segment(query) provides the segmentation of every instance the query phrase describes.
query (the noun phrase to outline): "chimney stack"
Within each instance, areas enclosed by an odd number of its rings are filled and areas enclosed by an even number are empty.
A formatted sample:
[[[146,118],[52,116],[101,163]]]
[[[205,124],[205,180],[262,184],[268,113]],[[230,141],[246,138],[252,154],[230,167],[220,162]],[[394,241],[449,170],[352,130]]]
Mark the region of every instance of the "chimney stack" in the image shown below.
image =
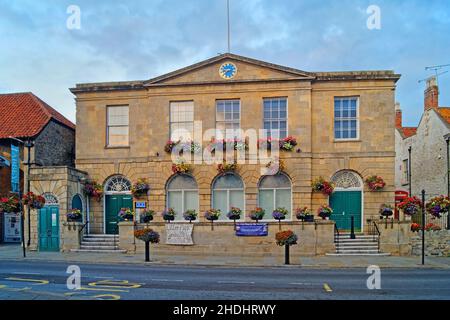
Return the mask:
[[[400,105],[401,104],[397,102],[396,104],[395,102],[395,113],[396,111],[395,126],[397,128],[402,128],[402,111]]]
[[[433,76],[429,78],[428,77],[426,84],[427,86],[424,92],[424,109],[425,111],[431,109],[437,109],[439,105],[438,103],[438,99],[439,91],[437,83],[436,78],[437,77]]]

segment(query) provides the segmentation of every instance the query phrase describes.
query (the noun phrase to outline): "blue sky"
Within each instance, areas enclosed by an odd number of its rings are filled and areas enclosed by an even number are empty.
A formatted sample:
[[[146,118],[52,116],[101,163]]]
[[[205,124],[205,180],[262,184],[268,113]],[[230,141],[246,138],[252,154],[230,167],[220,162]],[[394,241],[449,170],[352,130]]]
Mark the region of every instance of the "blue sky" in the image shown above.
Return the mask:
[[[32,91],[70,119],[75,120],[75,99],[68,89],[77,83],[90,82],[136,80],[147,79],[208,58],[226,51],[226,0],[220,0],[95,0],[14,0],[0,0],[0,93]],[[276,0],[231,0],[232,46],[233,53],[308,71],[333,71],[391,69],[402,74],[397,90],[397,101],[401,103],[405,125],[416,125],[422,113],[424,84],[417,81],[433,74],[424,68],[431,65],[450,64],[450,1],[352,0],[306,1]],[[381,30],[369,30],[366,25],[367,15],[366,10],[370,4],[381,8]],[[78,5],[81,10],[81,30],[66,29],[68,5]],[[440,77],[440,106],[450,106],[450,72]]]

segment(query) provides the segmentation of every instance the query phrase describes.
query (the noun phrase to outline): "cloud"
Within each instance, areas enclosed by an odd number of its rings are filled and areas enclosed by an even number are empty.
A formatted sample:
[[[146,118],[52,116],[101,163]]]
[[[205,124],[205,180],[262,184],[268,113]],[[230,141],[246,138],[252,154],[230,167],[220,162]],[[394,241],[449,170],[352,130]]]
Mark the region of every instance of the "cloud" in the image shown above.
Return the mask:
[[[186,66],[227,51],[226,0],[136,0],[128,2],[109,0],[14,1],[0,0],[0,51],[0,91],[32,91],[71,119],[75,119],[75,102],[68,88],[80,82],[112,81],[146,79]],[[416,82],[430,74],[423,67],[430,65],[450,63],[448,56],[450,45],[450,13],[448,1],[387,1],[344,0],[310,1],[231,0],[232,52],[309,71],[387,69],[392,69],[404,75],[398,84],[397,99],[403,104],[405,124],[415,125],[421,115],[424,85]],[[381,7],[382,29],[371,31],[366,28],[367,8],[371,3]],[[66,30],[67,6],[75,4],[81,8],[82,30]],[[450,105],[450,75],[441,77],[441,100],[443,105]]]

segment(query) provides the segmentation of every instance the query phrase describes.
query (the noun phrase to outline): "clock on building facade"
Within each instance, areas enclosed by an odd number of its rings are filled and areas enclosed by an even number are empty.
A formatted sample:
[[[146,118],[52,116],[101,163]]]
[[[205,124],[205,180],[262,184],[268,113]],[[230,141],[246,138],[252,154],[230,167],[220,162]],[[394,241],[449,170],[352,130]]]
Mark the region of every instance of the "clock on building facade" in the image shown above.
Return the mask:
[[[230,62],[225,62],[227,63],[223,63],[219,68],[219,73],[222,78],[227,79],[232,79],[237,73],[237,69],[236,65]]]

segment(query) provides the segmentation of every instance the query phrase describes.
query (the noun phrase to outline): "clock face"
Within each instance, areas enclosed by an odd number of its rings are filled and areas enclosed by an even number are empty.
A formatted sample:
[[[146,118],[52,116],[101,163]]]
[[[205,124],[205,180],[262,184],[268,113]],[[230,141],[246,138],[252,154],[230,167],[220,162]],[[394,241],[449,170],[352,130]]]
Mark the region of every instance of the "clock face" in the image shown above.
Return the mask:
[[[220,66],[219,71],[220,76],[225,79],[231,79],[235,76],[237,72],[237,66],[230,62],[226,62]]]

